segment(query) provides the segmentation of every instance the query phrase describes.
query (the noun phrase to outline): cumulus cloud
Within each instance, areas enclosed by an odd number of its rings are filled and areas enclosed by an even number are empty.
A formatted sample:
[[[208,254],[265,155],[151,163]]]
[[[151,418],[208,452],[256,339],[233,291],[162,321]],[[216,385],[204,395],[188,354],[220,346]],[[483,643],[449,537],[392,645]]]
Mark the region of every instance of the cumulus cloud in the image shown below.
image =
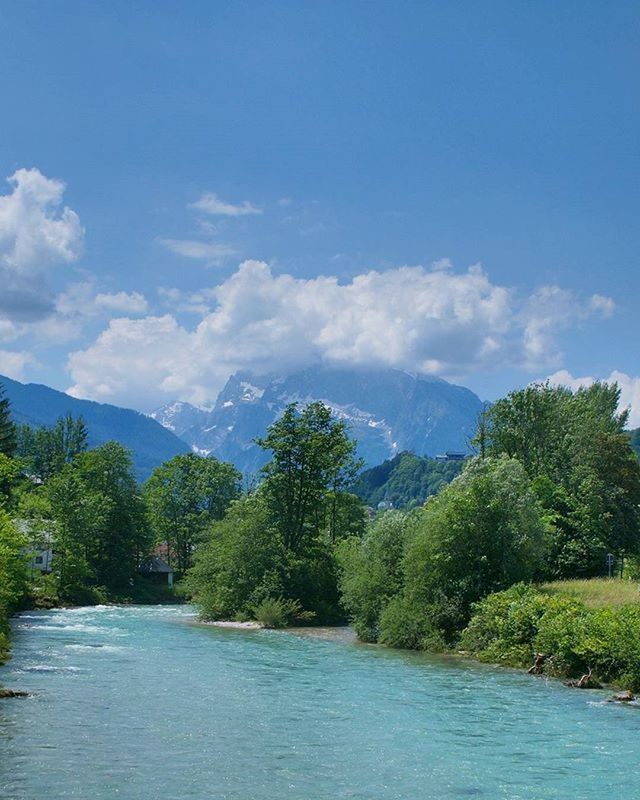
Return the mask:
[[[49,264],[71,262],[77,259],[82,247],[83,231],[77,214],[67,206],[61,207],[65,184],[61,181],[47,178],[38,169],[20,169],[7,179],[12,188],[11,194],[0,196],[0,263],[7,269],[20,275],[32,276],[40,273]]]
[[[623,372],[615,370],[611,372],[609,376],[604,378],[598,378],[591,376],[576,377],[566,370],[560,370],[548,377],[549,382],[555,385],[563,385],[575,390],[582,387],[588,387],[594,384],[598,379],[608,383],[616,383],[620,389],[620,396],[619,411],[629,409],[629,420],[628,424],[630,428],[640,427],[640,377],[633,377]]]
[[[342,285],[335,276],[300,279],[287,274],[274,275],[266,262],[244,261],[233,275],[218,285],[186,299],[202,316],[193,329],[181,326],[172,314],[135,320],[115,319],[89,348],[71,354],[69,363],[74,395],[144,406],[175,396],[203,404],[211,400],[230,373],[241,368],[261,372],[284,372],[321,362],[347,366],[389,366],[460,379],[474,372],[503,366],[552,365],[557,355],[556,334],[572,319],[584,319],[593,312],[589,302],[551,286],[522,301],[508,288],[494,284],[478,264],[459,274],[441,262],[433,269],[409,267],[363,273]],[[174,290],[164,290],[164,301],[184,304],[185,298]]]
[[[218,266],[230,257],[237,253],[236,249],[232,246],[228,244],[217,242],[207,242],[198,240],[162,238],[158,240],[162,245],[175,254],[188,258],[204,261],[207,265]]]
[[[47,178],[38,169],[20,169],[7,179],[11,187],[10,193],[0,197],[0,318],[16,324],[16,337],[29,325],[39,323],[55,312],[55,299],[47,282],[47,270],[52,264],[72,262],[78,258],[82,248],[83,233],[77,213],[62,204],[65,185],[60,181]]]
[[[27,365],[35,363],[35,359],[29,352],[23,351],[10,351],[0,349],[0,374],[21,381],[24,377],[24,370]]]
[[[135,292],[129,293],[121,291],[116,293],[98,293],[94,299],[94,304],[96,309],[119,313],[130,314],[135,315],[145,313],[148,309],[148,303],[145,297],[141,293]]]
[[[215,193],[209,192],[205,192],[200,198],[188,207],[212,216],[224,216],[235,217],[251,215],[261,215],[263,211],[246,200],[240,204],[234,204],[226,202],[219,198]]]
[[[146,313],[149,307],[147,299],[140,293],[135,291],[130,293],[123,291],[113,293],[97,292],[93,279],[70,284],[56,299],[56,310],[61,318],[76,319],[117,314],[138,315]]]
[[[558,347],[557,335],[560,331],[570,328],[595,314],[604,318],[611,316],[615,307],[614,301],[608,297],[600,295],[594,295],[585,302],[580,302],[574,293],[557,286],[543,286],[535,291],[527,300],[520,315],[524,330],[524,345],[525,365],[534,370],[543,362],[557,367],[562,361],[562,354]]]

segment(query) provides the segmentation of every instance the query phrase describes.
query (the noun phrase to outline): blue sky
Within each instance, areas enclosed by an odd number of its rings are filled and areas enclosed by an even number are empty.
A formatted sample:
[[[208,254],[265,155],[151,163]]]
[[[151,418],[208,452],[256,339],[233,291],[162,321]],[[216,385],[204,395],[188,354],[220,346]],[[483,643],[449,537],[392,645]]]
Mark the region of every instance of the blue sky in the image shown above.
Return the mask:
[[[468,2],[32,2],[0,3],[1,177],[15,176],[0,189],[0,373],[144,410],[178,397],[200,403],[211,401],[227,374],[237,368],[285,370],[321,361],[351,365],[385,364],[455,379],[489,399],[533,379],[560,373],[561,380],[618,377],[640,420],[637,350],[638,243],[640,16],[636,3]]]

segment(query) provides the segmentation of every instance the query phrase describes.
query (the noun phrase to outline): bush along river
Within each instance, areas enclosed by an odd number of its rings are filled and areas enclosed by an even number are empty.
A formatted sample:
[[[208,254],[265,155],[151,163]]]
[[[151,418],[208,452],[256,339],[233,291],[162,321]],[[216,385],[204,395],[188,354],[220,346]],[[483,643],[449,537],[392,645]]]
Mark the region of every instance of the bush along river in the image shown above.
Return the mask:
[[[477,798],[600,800],[609,796],[640,797],[640,772],[632,767],[640,761],[640,711],[604,702],[609,693],[570,691],[560,683],[463,660],[394,651],[357,644],[341,632],[323,637],[273,631],[232,630],[196,625],[194,608],[183,607],[98,607],[25,613],[14,620],[14,656],[0,671],[0,685],[28,690],[30,697],[0,700],[0,796],[5,800],[44,800],[74,798],[98,800],[261,800],[351,798],[390,800]]]

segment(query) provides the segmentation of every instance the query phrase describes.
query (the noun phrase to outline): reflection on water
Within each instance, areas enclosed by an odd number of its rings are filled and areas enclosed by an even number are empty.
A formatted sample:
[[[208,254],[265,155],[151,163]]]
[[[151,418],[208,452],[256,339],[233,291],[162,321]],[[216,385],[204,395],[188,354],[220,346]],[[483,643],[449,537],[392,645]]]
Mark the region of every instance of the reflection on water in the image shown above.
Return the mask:
[[[193,625],[195,611],[188,607],[102,607],[24,614],[15,621],[15,658],[0,670],[0,683],[32,691],[30,699],[0,701],[0,797],[4,800],[56,800],[63,798],[161,800],[260,800],[348,798],[367,800],[437,800],[474,797],[537,800],[599,800],[609,796],[640,797],[640,774],[630,766],[640,759],[640,713],[603,703],[604,694],[570,691],[557,683],[457,659],[394,651],[355,643],[348,628],[302,628],[289,632],[231,630]]]

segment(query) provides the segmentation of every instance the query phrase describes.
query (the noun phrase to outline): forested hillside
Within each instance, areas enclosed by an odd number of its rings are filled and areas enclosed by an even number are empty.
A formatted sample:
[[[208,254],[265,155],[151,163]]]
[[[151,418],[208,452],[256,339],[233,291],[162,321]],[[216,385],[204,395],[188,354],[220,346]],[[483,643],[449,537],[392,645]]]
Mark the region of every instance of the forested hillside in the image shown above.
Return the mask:
[[[96,447],[115,440],[131,451],[135,475],[140,480],[146,479],[155,467],[176,455],[189,452],[189,447],[170,431],[145,415],[133,410],[86,400],[80,400],[46,386],[37,384],[24,384],[0,375],[0,382],[11,405],[12,418],[16,424],[27,424],[34,427],[54,425],[60,419],[69,415],[74,418],[82,417],[86,426],[88,447]]]
[[[427,497],[434,495],[444,486],[452,481],[461,472],[463,461],[442,462],[428,457],[421,457],[405,451],[377,466],[363,472],[351,490],[368,505],[375,508],[381,501],[389,500],[395,508],[411,508],[423,504]]]

